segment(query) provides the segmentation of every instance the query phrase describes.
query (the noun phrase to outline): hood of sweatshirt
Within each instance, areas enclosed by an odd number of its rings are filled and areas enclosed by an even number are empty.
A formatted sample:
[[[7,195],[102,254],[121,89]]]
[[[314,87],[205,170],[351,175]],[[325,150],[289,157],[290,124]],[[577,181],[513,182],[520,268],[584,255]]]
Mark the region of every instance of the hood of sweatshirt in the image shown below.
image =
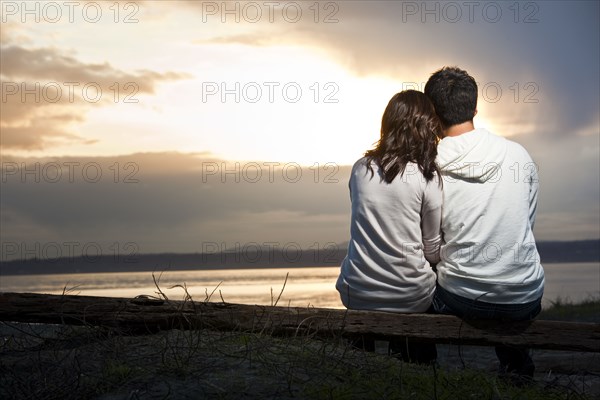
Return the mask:
[[[437,163],[443,174],[449,175],[478,182],[485,182],[495,177],[497,172],[501,167],[505,159],[508,147],[508,141],[504,138],[493,134],[485,129],[480,128],[454,137],[446,137],[438,144],[438,155],[436,159]]]

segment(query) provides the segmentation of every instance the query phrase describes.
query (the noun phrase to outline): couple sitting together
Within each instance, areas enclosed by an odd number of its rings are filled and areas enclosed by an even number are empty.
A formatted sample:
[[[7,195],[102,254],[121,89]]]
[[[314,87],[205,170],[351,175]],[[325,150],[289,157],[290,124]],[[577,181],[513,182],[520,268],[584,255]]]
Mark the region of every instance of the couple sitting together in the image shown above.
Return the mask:
[[[537,169],[527,151],[518,144],[474,126],[478,91],[476,81],[462,69],[446,67],[434,73],[427,82],[424,93],[408,89],[393,96],[383,114],[380,141],[353,165],[349,184],[351,201],[351,238],[336,286],[343,303],[348,309],[411,313],[429,312],[456,315],[465,319],[531,320],[540,312],[544,283],[544,274],[536,247],[533,232],[538,190]],[[501,371],[527,377],[533,376],[534,366],[527,349],[504,346],[496,346]],[[433,363],[437,356],[435,344],[422,344],[396,339],[390,343],[390,351],[400,355],[406,362]],[[360,344],[367,350],[374,350],[374,342],[364,341]]]

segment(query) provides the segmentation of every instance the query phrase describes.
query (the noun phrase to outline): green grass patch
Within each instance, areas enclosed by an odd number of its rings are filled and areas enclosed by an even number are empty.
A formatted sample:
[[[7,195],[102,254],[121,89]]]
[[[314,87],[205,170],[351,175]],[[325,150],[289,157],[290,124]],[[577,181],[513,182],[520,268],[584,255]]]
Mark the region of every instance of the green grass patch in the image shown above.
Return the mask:
[[[586,322],[600,322],[600,297],[596,296],[591,296],[582,302],[574,303],[569,299],[560,297],[550,301],[551,306],[544,309],[537,318],[547,320],[569,321]]]

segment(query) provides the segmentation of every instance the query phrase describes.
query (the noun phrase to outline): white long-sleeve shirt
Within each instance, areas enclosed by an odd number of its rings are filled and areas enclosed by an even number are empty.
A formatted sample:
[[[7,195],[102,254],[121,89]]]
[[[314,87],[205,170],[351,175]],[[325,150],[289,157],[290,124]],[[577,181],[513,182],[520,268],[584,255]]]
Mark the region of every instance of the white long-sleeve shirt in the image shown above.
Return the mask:
[[[349,183],[352,204],[351,225],[351,237],[346,258],[342,262],[340,274],[336,286],[344,305],[348,308],[400,312],[423,312],[429,308],[435,290],[436,276],[429,263],[438,262],[439,256],[442,195],[437,177],[428,183],[415,163],[407,164],[404,174],[398,176],[389,184],[381,180],[381,173],[376,163],[372,162],[374,176],[367,170],[366,159],[362,158],[354,164]]]
[[[477,129],[454,137],[446,137],[439,143],[437,162],[442,171],[443,185],[443,206],[442,221],[443,241],[440,253],[441,261],[437,264],[438,282],[444,289],[461,296],[489,303],[510,304],[522,304],[536,300],[543,295],[544,276],[533,234],[538,192],[538,179],[537,168],[526,150],[518,144],[482,129]]]

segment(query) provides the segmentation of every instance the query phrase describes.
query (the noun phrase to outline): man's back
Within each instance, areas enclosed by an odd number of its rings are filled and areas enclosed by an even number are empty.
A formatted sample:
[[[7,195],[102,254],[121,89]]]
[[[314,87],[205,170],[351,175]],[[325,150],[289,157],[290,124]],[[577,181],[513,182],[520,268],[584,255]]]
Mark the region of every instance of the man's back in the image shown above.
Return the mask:
[[[442,218],[443,242],[438,267],[438,285],[434,296],[433,305],[436,312],[456,315],[469,319],[487,319],[530,320],[540,313],[544,282],[544,275],[532,232],[535,218],[538,188],[537,168],[524,148],[515,143],[491,134],[484,129],[475,129],[473,120],[477,112],[477,83],[467,72],[456,67],[445,67],[432,74],[425,86],[425,93],[432,101],[443,126],[443,140],[439,143],[437,161],[444,179]],[[535,367],[527,349],[498,345],[496,351],[502,373],[515,373],[524,379],[533,377]]]
[[[439,286],[457,295],[490,303],[505,304],[530,302],[541,297],[544,284],[544,275],[532,232],[536,209],[538,184],[537,169],[526,150],[516,143],[490,133],[484,129],[476,129],[455,137],[446,137],[439,143],[437,160],[444,179],[444,196],[442,226],[444,240],[441,250],[441,260],[437,267]]]

